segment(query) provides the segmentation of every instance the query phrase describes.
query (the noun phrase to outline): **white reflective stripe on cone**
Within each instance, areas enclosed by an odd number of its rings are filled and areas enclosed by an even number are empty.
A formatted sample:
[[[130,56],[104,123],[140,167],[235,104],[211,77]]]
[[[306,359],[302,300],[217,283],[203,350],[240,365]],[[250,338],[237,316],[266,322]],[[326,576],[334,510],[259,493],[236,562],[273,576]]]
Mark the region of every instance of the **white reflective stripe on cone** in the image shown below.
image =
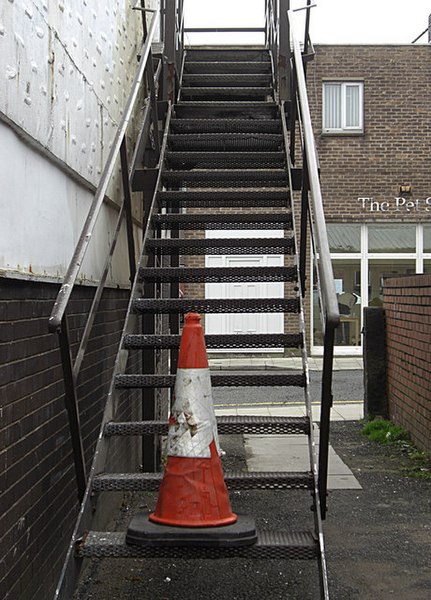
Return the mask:
[[[221,452],[219,443],[216,420],[213,406],[210,374],[209,369],[185,369],[179,368],[176,373],[175,394],[175,400],[171,412],[170,426],[168,435],[167,452],[169,456],[197,458],[210,458],[210,444],[214,439],[219,456]]]

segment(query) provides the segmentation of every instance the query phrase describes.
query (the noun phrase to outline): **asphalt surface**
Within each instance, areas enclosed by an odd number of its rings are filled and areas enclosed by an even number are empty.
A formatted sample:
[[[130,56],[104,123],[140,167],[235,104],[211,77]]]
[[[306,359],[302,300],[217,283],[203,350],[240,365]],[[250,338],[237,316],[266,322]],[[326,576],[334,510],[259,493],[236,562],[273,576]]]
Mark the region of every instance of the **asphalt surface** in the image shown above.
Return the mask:
[[[332,422],[331,444],[362,485],[362,490],[334,490],[329,493],[329,512],[324,526],[331,600],[428,600],[431,595],[431,481],[409,478],[412,461],[399,446],[386,447],[367,440],[361,433],[361,423],[353,421]],[[86,566],[75,600],[242,600],[266,598],[273,600],[314,600],[320,598],[315,561],[252,561],[243,559],[194,561],[95,559]],[[234,511],[255,515],[258,528],[295,529],[308,528],[313,524],[308,491],[242,491],[230,494]],[[156,493],[130,497],[114,527],[123,530],[135,512],[149,512],[155,507]],[[224,460],[226,469],[243,469],[246,465],[242,435],[223,436],[222,445],[227,454]]]
[[[271,387],[223,388],[214,387],[212,391],[214,406],[217,408],[235,405],[278,405],[299,403],[304,404],[304,392],[302,388]],[[340,370],[333,373],[333,394],[334,402],[362,402],[364,398],[363,370]],[[310,371],[310,396],[313,402],[320,402],[321,371]],[[249,372],[241,371],[241,375]],[[284,371],[277,371],[278,375]],[[291,370],[284,373],[292,373]]]

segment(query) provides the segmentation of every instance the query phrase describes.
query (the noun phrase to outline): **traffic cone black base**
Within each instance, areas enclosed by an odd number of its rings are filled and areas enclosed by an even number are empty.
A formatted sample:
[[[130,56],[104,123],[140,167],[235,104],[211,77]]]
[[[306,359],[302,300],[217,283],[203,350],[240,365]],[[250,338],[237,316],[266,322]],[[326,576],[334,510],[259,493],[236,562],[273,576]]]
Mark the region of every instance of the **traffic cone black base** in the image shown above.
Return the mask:
[[[214,527],[176,527],[158,524],[150,521],[146,513],[138,513],[132,520],[129,526],[126,537],[126,543],[143,546],[210,547],[236,547],[252,545],[257,542],[257,535],[253,518],[245,515],[238,515],[237,521],[231,525]]]

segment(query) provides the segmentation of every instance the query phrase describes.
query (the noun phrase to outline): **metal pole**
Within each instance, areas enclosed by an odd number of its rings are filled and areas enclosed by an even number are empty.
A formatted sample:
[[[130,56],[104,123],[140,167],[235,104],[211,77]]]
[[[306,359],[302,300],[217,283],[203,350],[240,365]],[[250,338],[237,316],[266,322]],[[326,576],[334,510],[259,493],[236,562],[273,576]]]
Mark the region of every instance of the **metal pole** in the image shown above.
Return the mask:
[[[280,101],[285,101],[290,99],[289,80],[290,52],[290,43],[289,24],[287,12],[289,10],[290,0],[280,0],[279,36],[279,51],[278,62],[279,84],[279,93]]]
[[[163,80],[164,81],[163,92],[163,99],[171,101],[173,103],[175,100],[175,43],[176,33],[175,28],[176,18],[176,0],[166,0],[165,13],[165,25],[164,30],[165,34],[164,47],[164,53],[166,58],[165,69]]]
[[[128,162],[127,155],[126,138],[124,138],[121,145],[120,150],[122,177],[126,223],[128,247],[129,267],[131,284],[133,284],[136,272],[136,265],[135,250],[133,229],[133,225],[131,201],[131,192],[129,175],[128,170]]]
[[[69,339],[67,319],[66,315],[62,315],[61,328],[58,333],[61,358],[64,376],[65,394],[65,407],[67,412],[69,424],[77,484],[78,496],[80,504],[84,497],[87,481],[84,453],[83,446],[77,395],[74,381],[72,361]]]

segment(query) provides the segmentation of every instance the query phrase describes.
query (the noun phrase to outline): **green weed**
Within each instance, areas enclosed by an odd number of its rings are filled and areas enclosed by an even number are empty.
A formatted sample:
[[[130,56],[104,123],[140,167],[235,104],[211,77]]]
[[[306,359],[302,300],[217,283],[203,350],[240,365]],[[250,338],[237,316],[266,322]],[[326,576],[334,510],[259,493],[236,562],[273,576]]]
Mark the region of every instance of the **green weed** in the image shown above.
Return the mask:
[[[384,444],[392,444],[398,442],[405,442],[409,441],[409,435],[403,428],[394,424],[390,421],[384,420],[373,420],[365,424],[361,432],[372,441],[375,441]]]
[[[403,470],[408,477],[419,479],[431,480],[431,460],[427,453],[422,451],[418,450],[411,440],[408,432],[401,427],[392,423],[391,421],[378,419],[370,421],[365,424],[362,429],[362,433],[370,440],[387,445],[396,445],[410,460],[412,464]]]

